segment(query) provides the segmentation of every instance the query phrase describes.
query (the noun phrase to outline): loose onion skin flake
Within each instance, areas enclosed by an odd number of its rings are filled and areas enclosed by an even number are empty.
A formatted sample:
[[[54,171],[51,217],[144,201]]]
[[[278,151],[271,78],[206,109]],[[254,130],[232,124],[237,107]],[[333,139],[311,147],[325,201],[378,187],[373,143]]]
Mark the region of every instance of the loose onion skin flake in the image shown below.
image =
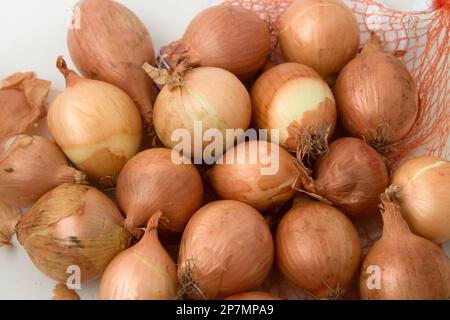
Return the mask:
[[[183,234],[178,261],[178,276],[181,286],[181,292],[194,299],[218,299],[257,288],[265,280],[272,266],[274,251],[272,236],[268,226],[261,214],[251,207],[241,202],[229,200],[225,200],[210,203],[199,210],[190,220]]]
[[[10,242],[12,237],[15,232],[15,227],[21,216],[19,209],[13,207],[6,204],[0,200],[0,248],[4,246],[11,246]]]
[[[277,296],[267,292],[248,292],[246,293],[242,293],[231,296],[225,299],[226,300],[236,300],[234,301],[245,300],[262,301],[266,300],[268,301],[281,300],[281,298]]]

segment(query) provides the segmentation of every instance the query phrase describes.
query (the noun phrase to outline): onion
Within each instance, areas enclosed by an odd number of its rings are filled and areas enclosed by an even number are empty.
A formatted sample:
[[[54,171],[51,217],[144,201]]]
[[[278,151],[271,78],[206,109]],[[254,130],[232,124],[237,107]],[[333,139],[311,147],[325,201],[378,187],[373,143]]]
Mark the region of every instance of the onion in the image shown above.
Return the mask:
[[[236,200],[244,202],[252,206],[261,211],[265,211],[277,208],[292,198],[295,192],[293,186],[298,176],[298,170],[295,164],[295,159],[286,151],[273,144],[261,141],[249,141],[251,142],[241,143],[218,160],[216,165],[208,172],[208,178],[217,194],[223,199]]]
[[[360,266],[361,252],[361,246],[358,232],[347,217],[337,209],[324,203],[313,200],[304,195],[298,198],[294,206],[281,221],[276,233],[276,259],[281,273],[293,284],[319,298],[334,299],[340,298]]]
[[[267,276],[272,266],[274,251],[272,237],[268,226],[263,217],[253,208],[241,202],[229,200],[225,200],[210,203],[199,210],[190,220],[184,232],[180,246],[178,275],[182,288],[182,292],[195,299],[220,299],[241,292],[251,290],[261,285]]]
[[[343,138],[333,142],[330,146],[329,152],[320,158],[315,170],[315,181],[310,177],[307,169],[302,166],[302,173],[300,176],[304,190],[311,195],[321,200],[325,199],[352,218],[362,218],[376,213],[379,205],[379,196],[389,186],[389,180],[388,171],[383,159],[374,149],[361,140],[356,138]]]
[[[248,292],[246,293],[242,293],[228,297],[224,300],[236,300],[234,301],[243,300],[263,301],[266,300],[271,301],[276,300],[280,300],[282,299],[277,296],[267,292]]]
[[[92,187],[77,185],[64,184],[45,194],[20,220],[17,226],[17,237],[19,241],[25,248],[36,267],[47,276],[64,284],[71,275],[68,271],[69,267],[76,266],[80,271],[80,282],[87,282],[98,278],[103,272],[111,260],[120,252],[129,246],[131,236],[123,227],[123,217],[113,202],[106,196]]]
[[[11,244],[10,242],[12,237],[15,232],[15,227],[17,223],[21,216],[19,209],[13,207],[8,205],[0,200],[0,247],[6,246],[10,246]]]
[[[73,290],[69,289],[65,284],[60,283],[55,286],[55,287],[53,291],[53,296],[52,300],[80,300],[80,298],[78,294]]]
[[[222,5],[209,8],[200,13],[189,25],[181,41],[181,46],[184,51],[179,58],[181,65],[208,67],[217,67],[225,69],[233,73],[241,79],[245,80],[255,75],[264,64],[270,52],[270,32],[268,23],[259,18],[255,12],[239,6]]]
[[[379,41],[374,35],[360,55],[346,66],[338,78],[335,88],[335,93],[338,109],[342,123],[348,132],[355,136],[363,137],[367,142],[381,151],[385,151],[388,147],[404,138],[410,131],[418,116],[419,104],[419,95],[414,80],[404,65],[395,56],[383,52]]]
[[[392,185],[390,190],[400,206],[403,216],[414,233],[440,244],[450,240],[450,162],[436,157],[420,157],[408,161],[399,168],[392,179]]]
[[[333,133],[336,126],[337,116],[334,98],[331,90],[315,71],[306,66],[294,63],[285,63],[277,66],[267,71],[257,80],[252,89],[251,93],[254,115],[254,122],[259,128],[280,130],[280,142],[283,147],[293,152],[301,151],[306,154],[313,155],[319,155],[326,150],[328,139]]]
[[[145,26],[134,13],[118,2],[107,0],[83,0],[76,6],[73,19],[74,27],[68,30],[68,45],[71,57],[80,72],[86,77],[111,83],[126,92],[133,100],[141,113],[144,124],[151,124],[153,86],[151,81],[141,67],[144,62],[155,63],[155,55],[151,37]]]
[[[325,77],[329,77],[340,72],[348,62],[354,58],[358,52],[360,41],[360,32],[358,24],[351,10],[340,1],[336,0],[297,0],[286,12],[282,20],[280,28],[279,39],[283,55],[288,61],[300,63],[304,64],[314,69],[320,74]]]
[[[372,248],[363,265],[360,283],[360,291],[363,299],[386,300],[425,300],[448,299],[450,295],[450,260],[442,249],[430,241],[413,234],[401,214],[400,209],[397,204],[391,201],[388,196],[383,196],[383,206],[382,215],[384,223],[383,236]]]
[[[57,143],[73,163],[81,170],[85,172],[92,178],[103,185],[109,186],[113,184],[115,179],[127,161],[138,152],[141,140],[141,121],[136,107],[131,99],[121,90],[109,84],[99,81],[80,78],[75,72],[67,69],[64,59],[59,58],[57,64],[58,68],[65,77],[67,85],[66,91],[57,97],[50,107],[47,120],[49,129]]]
[[[69,166],[69,162],[63,153],[56,144],[44,138],[37,136],[21,135],[17,135],[3,141],[0,145],[0,199],[9,205],[20,208],[29,206],[33,204],[43,195],[55,187],[64,183],[70,183],[81,184],[85,183],[86,177],[82,172],[76,170]]]
[[[158,240],[157,226],[162,214],[159,212],[154,214],[149,221],[145,235],[137,244],[121,253],[110,263],[101,280],[99,298],[102,300],[161,300],[176,299],[178,290],[177,269],[172,259]]]
[[[191,164],[175,164],[171,158],[171,150],[154,148],[140,153],[128,162],[119,176],[117,185],[116,194],[119,205],[126,215],[125,226],[134,233],[136,228],[147,225],[148,219],[160,210],[169,221],[161,227],[166,230],[182,232],[189,218],[202,206],[203,196],[203,187],[202,180],[196,168]]]

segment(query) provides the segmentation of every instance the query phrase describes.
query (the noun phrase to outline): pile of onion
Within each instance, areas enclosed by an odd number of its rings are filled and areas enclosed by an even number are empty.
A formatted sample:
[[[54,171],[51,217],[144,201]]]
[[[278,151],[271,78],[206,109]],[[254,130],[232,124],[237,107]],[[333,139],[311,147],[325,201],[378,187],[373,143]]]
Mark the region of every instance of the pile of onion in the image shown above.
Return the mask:
[[[268,23],[259,18],[254,11],[239,6],[225,5],[220,5],[208,8],[195,17],[188,27],[181,41],[181,49],[183,53],[177,58],[178,68],[188,66],[215,67],[226,69],[234,74],[242,80],[248,79],[257,73],[263,66],[270,53],[270,32]]]
[[[272,236],[266,222],[260,213],[246,204],[236,201],[224,200],[210,203],[199,210],[190,220],[184,232],[180,246],[180,250],[178,262],[178,276],[181,286],[181,292],[195,299],[219,299],[257,288],[267,277],[272,266],[274,251]]]
[[[362,137],[379,151],[386,151],[390,145],[397,143],[409,133],[418,116],[419,108],[419,97],[415,82],[408,70],[401,61],[391,54],[384,53],[379,40],[374,34],[360,55],[348,64],[341,73],[338,79],[334,90],[338,109],[342,123],[347,131],[354,136]]]
[[[252,206],[261,211],[265,211],[277,208],[292,198],[295,192],[293,186],[298,176],[298,170],[295,164],[295,158],[291,156],[288,152],[274,144],[263,141],[250,141],[238,145],[233,149],[230,150],[218,160],[216,165],[208,172],[208,178],[216,193],[223,199],[236,200],[244,202]]]
[[[86,282],[99,278],[111,260],[130,245],[131,236],[123,226],[123,218],[117,207],[106,195],[91,187],[79,185],[64,184],[47,193],[22,217],[17,225],[17,237],[19,241],[25,248],[36,267],[47,276],[57,281],[65,283],[71,275],[70,271],[73,266],[79,268],[81,282]]]
[[[102,300],[168,300],[177,298],[179,283],[178,285],[177,269],[172,259],[158,240],[158,234],[157,230],[159,221],[161,217],[161,212],[157,212],[151,218],[147,226],[146,232],[142,239],[135,245],[116,256],[104,273],[101,280],[99,298]]]
[[[280,144],[290,151],[295,152],[299,151],[305,155],[317,156],[325,151],[330,137],[333,133],[336,126],[337,114],[333,93],[325,81],[312,69],[304,65],[293,63],[285,63],[272,68],[266,72],[257,80],[252,89],[251,93],[254,115],[253,119],[256,126],[263,129],[278,129],[280,134]]]
[[[438,246],[430,241],[416,235],[411,232],[406,222],[403,218],[399,207],[387,194],[383,199],[382,215],[384,224],[383,234],[381,238],[372,248],[363,264],[360,282],[360,291],[362,299],[379,300],[435,300],[440,299],[447,300],[450,296],[450,261],[443,250]]]
[[[330,146],[328,152],[320,158],[316,165],[313,180],[310,171],[300,164],[300,180],[302,184],[300,191],[304,191],[317,199],[324,200],[334,205],[339,209],[352,218],[362,218],[373,214],[378,213],[379,197],[389,185],[389,174],[385,163],[383,159],[373,148],[366,144],[363,140],[355,138],[343,138],[333,142]]]
[[[399,204],[403,216],[413,232],[434,242],[440,244],[450,240],[450,162],[436,157],[425,156],[416,158],[408,161],[398,169],[392,179],[392,185],[389,191]]]
[[[355,57],[358,51],[360,42],[360,32],[358,24],[355,17],[350,9],[339,0],[297,0],[286,12],[282,20],[280,28],[279,39],[283,55],[290,62],[295,62],[307,65],[317,71],[321,76],[331,79],[341,71],[347,63]]]
[[[50,132],[57,143],[76,167],[83,171],[100,184],[107,186],[111,186],[127,161],[138,152],[141,140],[142,125],[138,110],[133,102],[127,94],[118,88],[105,82],[81,78],[74,72],[68,69],[64,60],[60,57],[57,62],[57,67],[64,76],[66,80],[67,89],[57,97],[50,107],[47,121]]]
[[[339,299],[356,273],[360,265],[361,253],[361,245],[357,230],[343,213],[333,207],[303,195],[296,199],[294,206],[282,219],[276,233],[276,260],[281,273],[293,284],[318,298],[329,299]]]
[[[146,62],[155,64],[155,55],[151,37],[145,26],[134,13],[118,2],[109,0],[84,0],[75,6],[72,26],[68,31],[68,45],[71,57],[80,72],[88,78],[104,81],[113,84],[127,93],[133,100],[141,113],[144,124],[151,124],[153,87],[151,81],[141,67]]]
[[[116,194],[120,207],[126,215],[125,226],[135,234],[137,228],[145,226],[152,215],[160,210],[169,222],[162,225],[162,229],[178,232],[182,231],[191,216],[201,207],[203,200],[203,186],[201,177],[194,165],[190,164],[175,164],[172,160],[172,153],[170,149],[156,148],[139,153],[126,164],[118,178]]]
[[[29,206],[35,203],[39,198],[52,189],[62,184],[67,183],[81,184],[85,183],[86,176],[81,172],[76,170],[70,166],[68,161],[64,154],[56,144],[44,138],[38,136],[18,135],[9,138],[0,143],[0,199],[4,202],[14,207],[21,208]]]

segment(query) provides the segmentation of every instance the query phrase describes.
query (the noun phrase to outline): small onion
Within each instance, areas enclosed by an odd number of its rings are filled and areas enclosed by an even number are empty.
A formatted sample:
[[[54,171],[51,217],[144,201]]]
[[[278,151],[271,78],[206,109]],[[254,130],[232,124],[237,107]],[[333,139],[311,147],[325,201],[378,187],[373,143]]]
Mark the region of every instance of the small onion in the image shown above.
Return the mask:
[[[300,149],[305,153],[315,155],[320,154],[325,150],[329,138],[333,134],[337,120],[337,113],[333,93],[329,87],[314,70],[306,66],[294,63],[285,63],[277,66],[267,71],[257,80],[252,89],[251,94],[253,106],[255,126],[266,129],[278,129],[280,134],[280,144],[289,151],[296,152]]]
[[[182,292],[195,299],[220,299],[235,294],[253,289],[261,285],[268,275],[272,266],[274,251],[272,236],[268,226],[261,214],[246,204],[236,201],[224,200],[210,203],[199,210],[190,220],[184,232],[180,246],[178,276],[182,288]]]
[[[179,285],[177,275],[177,269],[172,259],[159,241],[157,229],[159,221],[161,217],[161,211],[153,215],[147,226],[146,232],[142,239],[134,246],[124,251],[115,257],[106,270],[101,280],[99,296],[100,300],[163,300],[176,299]]]
[[[292,198],[295,192],[293,186],[298,176],[298,170],[295,164],[295,159],[286,151],[273,144],[260,141],[249,141],[251,142],[242,143],[226,153],[208,173],[208,178],[216,193],[223,199],[236,200],[244,202],[252,206],[261,211],[265,211],[277,208]],[[264,170],[268,171],[264,176]]]
[[[383,234],[381,238],[372,248],[363,264],[360,282],[360,289],[361,297],[366,300],[433,300],[450,298],[450,261],[443,250],[435,244],[412,233],[403,217],[397,204],[384,195],[382,215],[384,224]]]
[[[374,35],[360,55],[346,66],[338,78],[335,88],[335,95],[338,109],[342,123],[348,132],[355,136],[362,137],[370,144],[381,151],[385,151],[388,147],[404,138],[410,131],[417,118],[419,109],[419,95],[413,78],[402,62],[392,55],[383,52],[380,42]]]
[[[203,186],[201,177],[196,168],[191,164],[175,164],[171,159],[172,152],[168,149],[156,148],[139,153],[126,164],[118,179],[116,194],[120,207],[126,215],[125,226],[130,230],[134,232],[136,228],[145,226],[152,215],[160,210],[169,222],[161,226],[163,229],[178,232],[182,232],[190,217],[201,207],[203,199]]]
[[[236,300],[234,301],[245,300],[262,301],[266,300],[268,301],[281,300],[281,298],[277,296],[267,292],[249,292],[245,293],[242,293],[228,297],[224,300]]]
[[[66,79],[67,87],[66,91],[57,97],[50,107],[47,120],[49,129],[55,140],[72,162],[81,170],[98,182],[105,185],[111,185],[127,161],[136,154],[140,146],[142,126],[139,114],[134,103],[123,91],[112,85],[99,81],[80,78],[75,72],[67,69],[64,59],[59,58],[57,64],[59,69]]]
[[[56,144],[44,138],[37,136],[21,135],[17,135],[4,140],[0,145],[0,199],[9,205],[20,208],[26,207],[35,203],[39,198],[52,189],[64,183],[70,183],[81,184],[85,183],[86,176],[81,172],[69,166],[69,162],[64,154]]]
[[[151,124],[152,101],[153,87],[151,81],[141,67],[144,62],[155,63],[155,55],[151,37],[145,26],[134,13],[118,2],[109,0],[83,0],[76,5],[72,20],[73,25],[68,31],[68,45],[71,57],[80,72],[88,78],[104,81],[113,84],[127,93],[133,100],[141,113],[144,124]]]
[[[255,12],[239,6],[222,5],[209,8],[200,13],[189,25],[181,41],[181,45],[184,52],[179,58],[183,64],[205,67],[218,67],[228,70],[243,80],[252,77],[264,64],[270,52],[270,33],[268,23],[259,18]]]
[[[131,236],[123,227],[123,218],[117,207],[106,195],[91,187],[79,185],[64,184],[45,194],[20,220],[17,226],[17,237],[19,241],[25,248],[36,267],[47,276],[64,284],[71,275],[68,268],[74,266],[80,269],[81,282],[87,282],[99,278],[111,260],[120,252],[129,246]]]
[[[282,220],[277,230],[276,237],[276,259],[280,270],[287,279],[300,288],[319,298],[334,299],[340,298],[343,292],[347,287],[360,266],[361,252],[361,245],[357,230],[343,213],[331,206],[311,199],[306,196],[302,196]]]
[[[392,180],[392,186],[390,190],[394,192],[394,196],[400,206],[403,216],[414,233],[440,244],[450,240],[450,162],[436,157],[419,157],[406,162],[396,172]]]
[[[282,20],[280,28],[279,39],[282,51],[284,56],[288,61],[300,63],[304,64],[314,69],[320,74],[325,77],[333,76],[341,71],[347,63],[355,57],[358,51],[360,42],[360,32],[358,24],[351,10],[339,0],[297,0],[286,12]]]

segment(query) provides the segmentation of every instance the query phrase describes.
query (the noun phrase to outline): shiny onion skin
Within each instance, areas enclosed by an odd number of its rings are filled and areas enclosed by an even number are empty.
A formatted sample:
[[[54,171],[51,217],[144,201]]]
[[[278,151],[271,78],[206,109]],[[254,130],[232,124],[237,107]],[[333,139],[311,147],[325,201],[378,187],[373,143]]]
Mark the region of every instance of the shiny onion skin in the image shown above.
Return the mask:
[[[426,156],[412,159],[403,164],[395,173],[392,179],[391,190],[401,209],[402,214],[413,232],[434,242],[440,244],[450,240],[450,162],[436,157]]]
[[[333,142],[329,148],[329,152],[322,156],[316,165],[314,176],[314,180],[307,174],[301,174],[300,179],[302,182],[304,190],[314,196],[318,195],[318,198],[324,198],[330,202],[343,212],[353,219],[363,218],[377,213],[379,204],[379,195],[382,194],[389,185],[389,174],[385,163],[381,156],[371,147],[362,140],[355,138],[343,138]],[[303,169],[303,173],[308,170]]]
[[[259,128],[280,130],[280,145],[292,152],[296,152],[300,149],[304,149],[306,153],[321,154],[326,148],[328,138],[333,134],[337,120],[337,113],[333,93],[326,83],[312,68],[296,63],[285,63],[272,68],[261,75],[252,88],[251,93],[255,126]]]
[[[125,225],[129,230],[134,232],[139,227],[145,226],[152,215],[159,211],[167,218],[168,222],[159,226],[163,229],[178,232],[182,232],[190,217],[202,206],[203,198],[203,186],[201,176],[193,164],[174,164],[171,157],[172,153],[170,149],[154,148],[140,153],[130,160],[125,166],[118,179],[116,191],[116,195],[120,207],[126,216]]]
[[[345,67],[339,76],[334,89],[338,110],[342,123],[347,131],[354,136],[362,137],[370,144],[380,151],[385,151],[392,145],[403,139],[410,131],[418,117],[419,107],[419,95],[413,78],[403,63],[394,56],[383,52],[380,42],[374,35],[364,49],[362,53]]]
[[[263,66],[270,53],[270,32],[268,23],[259,18],[256,13],[243,7],[227,5],[209,7],[194,18],[188,27],[181,41],[181,45],[184,52],[179,58],[182,64],[205,67],[216,67],[225,69],[231,72],[241,79],[245,80],[255,75]]]
[[[147,226],[146,232],[142,239],[135,245],[116,256],[108,266],[101,280],[99,295],[100,300],[169,300],[176,299],[179,287],[176,266],[172,259],[159,241],[157,229],[159,221],[161,217],[161,211],[153,215]]]
[[[57,66],[66,79],[67,89],[57,97],[50,107],[48,114],[47,122],[50,132],[57,143],[75,166],[99,183],[108,187],[113,185],[117,176],[127,161],[137,153],[141,142],[142,128],[141,120],[137,109],[132,100],[120,89],[105,82],[81,78],[74,72],[68,69],[64,60],[60,57],[57,62]]]
[[[194,299],[218,299],[257,288],[267,277],[272,266],[274,251],[272,236],[266,222],[260,213],[246,204],[236,201],[224,200],[210,203],[199,210],[190,220],[184,232],[180,246],[180,251],[178,261],[178,276],[181,286],[181,292]]]
[[[227,161],[228,153],[218,160],[216,165],[208,172],[208,178],[216,193],[223,199],[243,201],[260,211],[265,211],[277,208],[292,198],[295,192],[293,186],[297,179],[298,175],[298,170],[295,164],[296,159],[287,152],[276,145],[267,142],[257,141],[250,141],[238,145],[229,151],[234,156],[232,162]],[[271,173],[265,174],[263,170],[271,168],[275,170],[275,174]],[[240,159],[246,160],[243,163]]]
[[[281,298],[277,296],[267,292],[245,292],[247,293],[242,293],[231,296],[225,299],[226,300],[232,300],[237,301],[241,300],[256,301],[269,301],[282,300]]]
[[[348,62],[354,58],[358,51],[360,43],[360,32],[358,24],[355,17],[352,12],[345,4],[338,0],[297,0],[289,7],[284,16],[281,23],[279,37],[282,52],[287,61],[304,64],[314,69],[323,77],[328,78],[340,72]]]
[[[320,299],[339,299],[356,273],[360,265],[361,253],[361,245],[357,230],[343,213],[331,206],[304,196],[298,198],[294,206],[282,219],[276,233],[276,260],[281,273],[293,284]]]
[[[79,185],[64,184],[47,193],[21,218],[16,228],[18,240],[28,253],[32,261],[39,270],[51,279],[64,283],[72,275],[66,271],[71,266],[78,266],[81,272],[80,274],[82,283],[88,282],[100,277],[111,260],[119,253],[128,247],[132,238],[123,226],[123,218],[117,207],[106,195],[91,187]]]
[[[397,204],[388,200],[384,200],[382,213],[384,225],[383,234],[381,238],[373,247],[366,258],[362,268],[360,283],[360,291],[362,299],[367,300],[447,300],[450,296],[450,261],[443,250],[435,244],[412,233],[404,219]]]
[[[68,45],[71,57],[77,68],[85,77],[107,82],[118,87],[127,93],[133,100],[140,111],[144,124],[152,124],[152,104],[151,97],[154,93],[152,82],[141,67],[146,62],[155,64],[155,54],[151,37],[145,26],[134,13],[118,2],[109,0],[82,0],[75,6],[72,22],[74,26],[68,29]]]
[[[0,144],[0,200],[10,205],[19,208],[23,208],[34,204],[39,198],[52,189],[62,184],[67,183],[82,184],[86,183],[86,176],[81,172],[71,167],[68,160],[58,146],[54,143],[44,138],[37,136],[21,135],[17,135],[3,140]]]

